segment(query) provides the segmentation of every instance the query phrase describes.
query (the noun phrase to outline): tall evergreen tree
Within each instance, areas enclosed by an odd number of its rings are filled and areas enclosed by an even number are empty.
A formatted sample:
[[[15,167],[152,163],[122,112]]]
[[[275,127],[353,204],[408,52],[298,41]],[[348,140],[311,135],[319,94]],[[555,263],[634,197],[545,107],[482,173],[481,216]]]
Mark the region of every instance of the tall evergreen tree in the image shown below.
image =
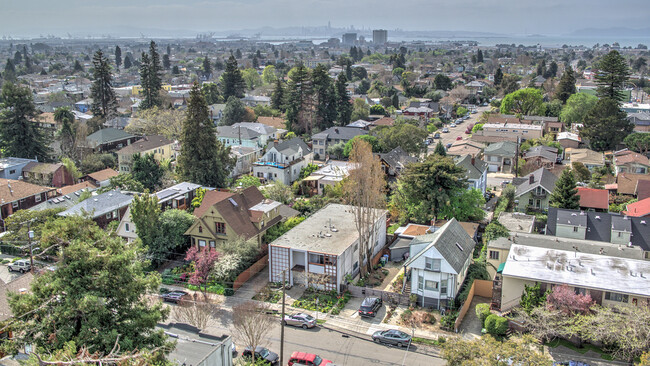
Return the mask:
[[[132,66],[132,62],[131,57],[127,54],[128,55],[124,57],[124,68],[126,69],[130,69]]]
[[[167,55],[171,55],[171,48],[169,44],[168,44],[166,49],[166,53]]]
[[[352,104],[350,101],[350,97],[347,91],[347,80],[346,76],[342,73],[340,73],[337,79],[335,86],[335,97],[336,101],[335,103],[337,115],[337,123],[339,126],[343,126],[347,125],[350,121],[351,116],[352,112]]]
[[[79,72],[83,72],[84,70],[83,66],[82,66],[78,60],[75,60],[74,66],[73,68],[73,72],[75,73]]]
[[[484,56],[482,50],[479,49],[477,53],[477,62],[480,63],[484,62]]]
[[[162,59],[163,67],[164,69],[169,70],[171,66],[171,64],[170,59],[168,54],[164,54]]]
[[[98,49],[93,58],[93,83],[91,87],[91,95],[93,102],[91,106],[91,110],[94,116],[104,119],[111,117],[117,112],[117,103],[115,94],[112,87],[113,79],[111,72],[111,68],[106,57],[105,58],[102,51]]]
[[[295,69],[291,77],[287,86],[286,99],[286,107],[287,129],[298,134],[306,133],[311,135],[313,124],[312,85],[308,69],[301,63]]]
[[[7,59],[7,60],[3,74],[3,76],[4,80],[8,81],[13,82],[16,80],[16,73],[15,66],[12,60],[11,59]]]
[[[252,64],[253,68],[257,70],[259,67],[259,61],[257,55],[255,55],[252,60]]]
[[[284,88],[282,80],[279,78],[276,79],[276,84],[271,96],[271,104],[272,108],[279,110],[283,112],[285,111],[284,104]]]
[[[313,89],[316,107],[316,125],[321,131],[333,126],[334,122],[337,118],[336,108],[335,107],[336,99],[333,85],[327,69],[323,64],[318,64],[312,73],[312,79]]]
[[[20,51],[16,51],[14,55],[14,64],[19,65],[21,62],[22,64],[23,59],[22,55]]]
[[[154,158],[153,153],[146,154],[143,156],[138,153],[133,155],[132,160],[132,177],[143,185],[144,188],[150,191],[154,191],[161,183],[164,172]]]
[[[442,156],[447,156],[446,151],[444,147],[441,142],[442,141],[438,141],[434,150],[434,154]]]
[[[242,57],[242,53],[240,49],[237,49],[235,53],[236,60],[237,59],[241,59]]]
[[[208,56],[206,56],[203,60],[202,67],[202,71],[204,75],[205,78],[208,79],[211,77],[212,73],[212,66],[211,64]]]
[[[75,153],[76,143],[76,130],[75,117],[69,107],[63,107],[55,110],[54,114],[54,118],[57,123],[61,125],[61,129],[57,132],[58,141],[59,140],[62,152],[65,157],[76,159]]]
[[[617,51],[614,50],[603,56],[596,66],[598,71],[595,77],[597,85],[597,96],[600,98],[610,98],[619,102],[624,101],[626,97],[622,90],[630,75],[630,71],[625,60]]]
[[[41,161],[48,161],[50,153],[47,140],[43,132],[37,124],[33,122],[37,116],[37,112],[32,99],[32,94],[29,88],[16,85],[10,82],[8,82],[3,85],[1,97],[2,102],[0,112],[0,148],[5,156],[34,159],[35,158]]]
[[[225,187],[231,170],[235,162],[230,156],[230,148],[225,146],[216,139],[216,130],[209,116],[207,104],[198,84],[194,84],[190,92],[186,119],[183,123],[181,135],[181,154],[178,160],[178,166],[179,174],[183,179],[203,185],[215,187]]]
[[[552,207],[567,209],[580,209],[579,201],[580,199],[577,193],[576,179],[571,169],[564,169],[560,177],[557,181],[554,189],[550,196],[550,200],[549,202]]]
[[[499,86],[500,85],[502,80],[503,80],[503,73],[501,67],[499,67],[495,73],[494,78],[494,82],[495,86]]]
[[[570,96],[576,93],[576,89],[575,84],[576,80],[575,78],[575,74],[571,66],[567,65],[565,70],[556,89],[556,98],[562,102],[562,105],[566,103]]]
[[[119,69],[122,64],[122,54],[121,49],[118,44],[117,46],[116,44],[115,51],[115,57],[116,69],[119,70]]]
[[[581,138],[588,140],[592,150],[601,151],[615,149],[626,136],[632,132],[634,128],[634,124],[627,119],[627,114],[620,109],[617,101],[610,98],[602,98],[597,101],[595,106],[584,116],[583,127],[580,131]]]
[[[234,56],[231,55],[228,60],[226,64],[225,70],[222,76],[223,94],[224,99],[227,100],[230,96],[234,96],[238,98],[244,97],[244,93],[246,86],[241,71],[238,67],[237,61]]]
[[[145,53],[142,54],[142,61],[140,71],[142,94],[143,92],[143,99],[139,107],[141,109],[148,109],[154,107],[162,107],[162,96],[161,98],[162,82],[161,78],[162,68],[160,57],[157,51],[156,45],[154,41],[150,42],[149,54],[147,58]]]

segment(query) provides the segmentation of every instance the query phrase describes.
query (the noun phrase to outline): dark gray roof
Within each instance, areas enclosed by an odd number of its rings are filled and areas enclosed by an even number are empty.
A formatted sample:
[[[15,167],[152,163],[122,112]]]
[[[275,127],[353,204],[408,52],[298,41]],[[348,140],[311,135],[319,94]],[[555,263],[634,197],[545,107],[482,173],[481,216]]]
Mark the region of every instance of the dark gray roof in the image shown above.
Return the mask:
[[[173,323],[169,324],[158,324],[158,326],[164,330],[170,341],[175,341],[175,348],[171,351],[167,357],[175,364],[182,365],[197,365],[212,364],[205,359],[218,349],[229,337],[226,335],[218,336],[206,333],[197,328],[187,324],[179,323]],[[230,352],[230,349],[226,349],[225,352]]]
[[[61,216],[65,216],[84,215],[82,214],[87,213],[94,217],[98,217],[102,215],[124,207],[129,205],[133,198],[133,194],[120,192],[119,190],[113,190],[87,199],[73,206],[67,210],[58,214]]]
[[[52,198],[33,207],[28,210],[35,211],[40,211],[48,209],[67,209],[77,204],[80,198],[81,194],[85,191],[95,191],[95,189],[83,188],[83,189],[64,195],[58,197]]]
[[[555,216],[555,224],[576,226],[585,227],[587,226],[587,215],[579,211],[575,211],[563,210],[557,212]]]
[[[331,128],[316,134],[311,139],[326,139],[330,140],[334,139],[345,140],[350,140],[355,137],[360,135],[364,135],[368,133],[368,131],[359,128],[349,127],[331,127]]]
[[[90,135],[86,139],[87,141],[95,146],[127,139],[135,137],[135,136],[126,132],[125,131],[113,128],[106,128],[99,130]]]
[[[611,242],[611,230],[624,231],[632,231],[631,240],[632,244],[641,248],[646,251],[650,251],[650,219],[646,218],[628,217],[626,218],[620,214],[588,211],[583,215],[587,220],[585,224],[587,228],[586,239],[594,241],[607,242]],[[546,233],[553,236],[557,234],[556,224],[560,223],[564,223],[568,226],[567,217],[577,217],[570,214],[580,215],[580,211],[554,208],[550,207],[548,213],[548,217]],[[562,218],[558,221],[558,217]]]
[[[474,159],[474,164],[472,164],[472,155],[465,155],[463,156],[456,156],[455,161],[456,165],[462,167],[467,173],[465,178],[473,180],[480,179],[487,168],[487,164],[482,160],[478,159]]]
[[[382,153],[378,154],[380,159],[384,160],[388,165],[392,167],[405,166],[410,163],[417,161],[417,158],[409,156],[408,153],[404,152],[401,147],[397,147],[387,153]]]
[[[525,155],[524,159],[535,157],[541,157],[553,162],[557,161],[557,148],[550,147],[544,146],[535,146],[525,152]]]
[[[303,140],[297,137],[282,142],[276,145],[275,142],[270,142],[267,148],[267,152],[270,147],[275,146],[276,150],[281,153],[286,154],[291,154],[297,152],[299,148],[302,148],[303,156],[308,154],[312,151]]]
[[[239,139],[240,137],[244,140],[250,140],[257,139],[260,135],[259,133],[253,130],[246,127],[242,127],[240,126],[236,127],[230,126],[217,126],[217,136],[222,138]]]
[[[547,191],[550,193],[554,190],[556,181],[557,181],[558,177],[545,168],[541,168],[524,177],[522,182],[517,185],[515,196],[518,197],[522,195],[539,186],[543,187]],[[531,183],[531,177],[533,178]]]
[[[454,218],[433,233],[416,237],[412,240],[411,245],[421,243],[430,243],[418,253],[410,257],[404,266],[408,266],[414,261],[434,246],[443,257],[457,273],[460,273],[468,257],[472,256],[475,242],[467,233],[455,218]]]
[[[389,249],[409,248],[411,243],[413,239],[409,238],[404,238],[400,237],[392,243],[389,247]]]
[[[182,182],[175,185],[155,193],[159,201],[160,202],[164,202],[185,195],[185,193],[196,190],[197,188],[202,187],[198,184],[186,182]]]
[[[491,155],[511,157],[516,154],[517,145],[515,142],[507,141],[502,141],[493,143],[488,146],[484,149],[484,155]]]

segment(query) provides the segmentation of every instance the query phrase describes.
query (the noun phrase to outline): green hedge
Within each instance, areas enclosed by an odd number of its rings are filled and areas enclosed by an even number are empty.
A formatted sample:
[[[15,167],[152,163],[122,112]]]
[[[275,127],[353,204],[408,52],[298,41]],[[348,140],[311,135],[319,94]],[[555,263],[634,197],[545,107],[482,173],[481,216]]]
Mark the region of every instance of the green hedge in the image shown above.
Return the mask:
[[[482,304],[477,304],[475,308],[475,312],[478,318],[480,319],[482,326],[485,326],[485,320],[490,314],[491,316],[490,308],[489,304],[481,303]]]
[[[485,328],[489,334],[496,336],[500,336],[505,335],[508,329],[508,319],[494,314],[490,314],[485,320]]]

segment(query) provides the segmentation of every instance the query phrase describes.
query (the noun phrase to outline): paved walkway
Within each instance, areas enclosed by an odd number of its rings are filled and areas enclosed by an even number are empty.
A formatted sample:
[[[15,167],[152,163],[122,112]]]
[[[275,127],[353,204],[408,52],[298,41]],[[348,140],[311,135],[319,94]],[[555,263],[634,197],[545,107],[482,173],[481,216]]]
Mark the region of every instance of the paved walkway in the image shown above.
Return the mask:
[[[484,303],[490,304],[491,299],[486,298],[478,296],[474,296],[468,310],[460,325],[460,331],[465,339],[472,339],[481,337],[482,323],[481,325],[480,319],[476,315],[475,308],[477,304]]]

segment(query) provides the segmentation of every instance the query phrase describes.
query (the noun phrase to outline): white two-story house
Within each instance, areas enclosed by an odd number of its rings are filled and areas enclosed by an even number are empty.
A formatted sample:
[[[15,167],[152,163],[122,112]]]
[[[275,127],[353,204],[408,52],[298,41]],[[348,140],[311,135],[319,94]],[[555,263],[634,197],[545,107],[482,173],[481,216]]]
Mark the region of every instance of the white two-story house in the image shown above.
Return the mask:
[[[256,177],[265,179],[267,181],[279,181],[286,185],[291,185],[294,181],[298,179],[302,168],[308,165],[312,160],[312,150],[299,138],[295,138],[278,144],[272,141],[267,147],[267,150],[263,157],[253,164],[253,172]]]
[[[433,233],[420,236],[413,239],[410,245],[409,259],[404,264],[405,272],[411,270],[411,293],[417,295],[417,301],[420,306],[438,309],[446,308],[456,297],[466,276],[467,271],[471,262],[475,242],[467,233],[456,219],[452,219]]]

